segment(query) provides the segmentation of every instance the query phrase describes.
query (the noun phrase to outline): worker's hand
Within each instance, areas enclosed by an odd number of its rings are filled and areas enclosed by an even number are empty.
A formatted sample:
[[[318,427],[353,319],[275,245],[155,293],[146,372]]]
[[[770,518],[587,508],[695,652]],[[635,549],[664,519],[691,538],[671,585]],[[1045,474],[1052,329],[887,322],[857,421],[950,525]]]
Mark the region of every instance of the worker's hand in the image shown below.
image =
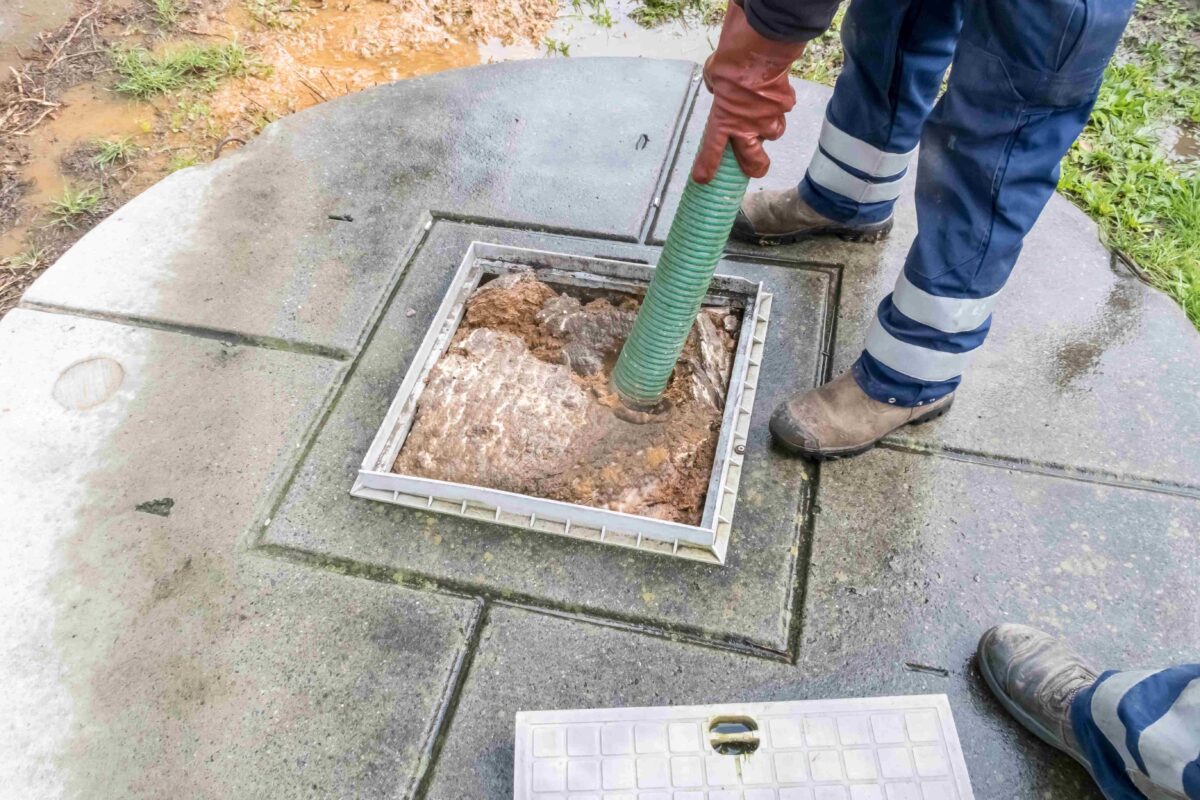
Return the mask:
[[[717,48],[704,65],[703,75],[706,85],[714,96],[700,148],[693,166],[692,178],[700,183],[708,183],[715,174],[727,142],[731,145],[742,171],[748,176],[757,178],[766,175],[770,163],[761,141],[778,139],[785,130],[784,114],[795,105],[795,94],[788,80],[791,65],[804,51],[804,42],[784,42],[765,38],[752,29],[739,2],[730,0]]]

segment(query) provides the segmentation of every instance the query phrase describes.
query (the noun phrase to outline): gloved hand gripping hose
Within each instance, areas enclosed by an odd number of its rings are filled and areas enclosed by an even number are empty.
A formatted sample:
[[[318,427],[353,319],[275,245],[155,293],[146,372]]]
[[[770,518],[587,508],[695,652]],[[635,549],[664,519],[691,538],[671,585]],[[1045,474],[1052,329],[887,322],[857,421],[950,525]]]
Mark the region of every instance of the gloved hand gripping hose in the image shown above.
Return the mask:
[[[795,105],[795,94],[788,77],[791,65],[804,51],[805,43],[766,39],[753,28],[738,0],[730,0],[717,48],[704,65],[703,78],[714,96],[701,143],[663,251],[631,334],[625,343],[612,376],[612,386],[624,405],[643,411],[656,405],[664,392],[702,302],[744,196],[750,176],[763,177],[770,164],[761,142],[779,138],[785,129],[784,115]]]
[[[726,146],[715,175],[710,182],[701,185],[689,177],[659,261],[630,335],[624,345],[612,376],[612,385],[620,400],[632,409],[647,409],[656,405],[664,392],[707,291],[748,185],[748,178],[742,171],[730,147]]]

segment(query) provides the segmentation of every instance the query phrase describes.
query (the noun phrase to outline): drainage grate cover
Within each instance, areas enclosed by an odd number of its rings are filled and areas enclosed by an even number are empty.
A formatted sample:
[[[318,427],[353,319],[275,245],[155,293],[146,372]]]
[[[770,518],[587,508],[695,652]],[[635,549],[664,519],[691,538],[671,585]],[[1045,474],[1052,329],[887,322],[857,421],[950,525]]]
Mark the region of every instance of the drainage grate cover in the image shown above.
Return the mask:
[[[472,485],[394,473],[390,471],[413,425],[421,394],[435,365],[448,346],[463,317],[466,302],[485,277],[530,270],[545,283],[643,294],[654,270],[650,265],[472,242],[364,460],[350,493],[355,496],[520,528],[719,564],[725,562],[747,435],[762,358],[771,301],[761,284],[737,277],[716,275],[704,304],[729,306],[741,312],[742,322],[733,361],[719,438],[700,525],[691,525]]]
[[[846,800],[973,800],[973,793],[946,695],[913,696],[679,707],[519,712],[516,717],[514,800]]]

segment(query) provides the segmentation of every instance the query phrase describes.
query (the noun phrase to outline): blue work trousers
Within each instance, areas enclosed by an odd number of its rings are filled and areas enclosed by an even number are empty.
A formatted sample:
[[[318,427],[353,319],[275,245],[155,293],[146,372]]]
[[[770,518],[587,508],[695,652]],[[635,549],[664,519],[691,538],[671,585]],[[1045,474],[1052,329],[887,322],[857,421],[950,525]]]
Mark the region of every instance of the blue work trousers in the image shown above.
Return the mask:
[[[863,390],[879,401],[905,406],[922,406],[955,390],[972,354],[988,336],[993,306],[1021,250],[1022,242],[1057,185],[1060,161],[1085,124],[1097,95],[1102,76],[1131,14],[1134,0],[851,0],[842,29],[846,63],[828,107],[818,149],[800,186],[801,196],[819,213],[842,222],[878,222],[890,216],[912,153],[920,145],[915,197],[918,231],[893,292],[882,300],[853,373]],[[939,100],[939,88],[952,61],[947,88]]]
[[[1200,664],[1185,664],[1160,670],[1104,673],[1094,685],[1076,695],[1071,706],[1071,723],[1094,777],[1108,800],[1200,800]]]

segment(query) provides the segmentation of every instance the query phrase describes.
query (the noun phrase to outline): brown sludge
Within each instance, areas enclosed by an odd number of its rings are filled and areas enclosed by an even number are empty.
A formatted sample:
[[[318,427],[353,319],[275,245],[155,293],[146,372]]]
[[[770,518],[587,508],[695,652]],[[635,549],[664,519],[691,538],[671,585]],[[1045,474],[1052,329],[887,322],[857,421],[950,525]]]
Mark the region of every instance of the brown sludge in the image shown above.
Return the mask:
[[[609,373],[636,315],[639,301],[632,296],[584,297],[582,301],[521,272],[499,277],[475,290],[451,345],[433,369],[407,441],[393,467],[395,472],[487,487],[692,524],[700,521],[715,452],[739,322],[728,308],[704,309],[691,333],[667,391],[670,411],[640,424],[630,421],[608,387]]]

